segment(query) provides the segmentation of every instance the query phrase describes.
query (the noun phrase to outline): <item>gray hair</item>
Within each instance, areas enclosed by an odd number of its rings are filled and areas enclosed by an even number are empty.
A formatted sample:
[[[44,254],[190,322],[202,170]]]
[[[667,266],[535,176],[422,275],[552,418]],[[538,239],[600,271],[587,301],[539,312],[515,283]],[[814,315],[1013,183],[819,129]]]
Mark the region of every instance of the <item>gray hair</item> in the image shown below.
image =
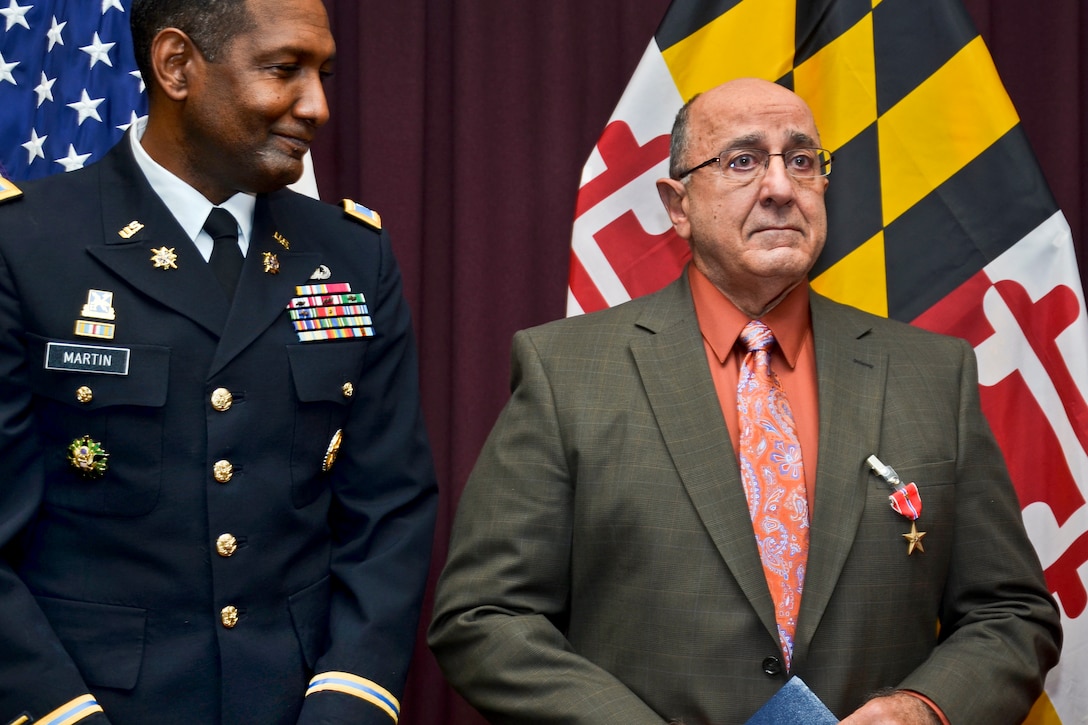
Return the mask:
[[[687,101],[676,114],[670,137],[670,155],[669,172],[670,178],[677,179],[684,169],[684,164],[689,152],[689,142],[688,129],[690,113],[690,109],[693,103],[701,94],[696,94]]]

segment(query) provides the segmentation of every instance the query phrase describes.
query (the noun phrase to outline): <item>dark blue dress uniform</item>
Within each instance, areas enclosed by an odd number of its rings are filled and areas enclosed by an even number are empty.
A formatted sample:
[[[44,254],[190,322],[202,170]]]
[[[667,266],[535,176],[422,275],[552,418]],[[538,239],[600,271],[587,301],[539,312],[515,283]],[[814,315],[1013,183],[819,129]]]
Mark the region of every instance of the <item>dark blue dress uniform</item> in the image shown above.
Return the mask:
[[[433,467],[420,412],[416,352],[399,274],[386,233],[347,212],[285,190],[258,197],[250,246],[231,306],[211,270],[136,166],[127,138],[95,166],[24,185],[0,206],[0,722],[152,724],[191,723],[396,723],[429,563],[436,499]],[[355,304],[327,309],[309,334],[301,333],[288,306],[319,306],[326,290],[350,290]],[[357,332],[353,338],[326,324],[346,324]]]

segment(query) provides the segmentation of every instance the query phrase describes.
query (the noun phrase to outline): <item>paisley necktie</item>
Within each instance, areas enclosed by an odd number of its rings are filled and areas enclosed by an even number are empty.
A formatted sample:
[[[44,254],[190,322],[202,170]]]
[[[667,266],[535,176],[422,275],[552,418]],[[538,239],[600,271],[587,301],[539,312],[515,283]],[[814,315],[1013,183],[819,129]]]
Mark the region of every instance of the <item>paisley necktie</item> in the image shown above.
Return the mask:
[[[740,371],[737,397],[739,422],[739,454],[740,468],[758,548],[774,605],[781,646],[788,669],[792,659],[794,636],[804,581],[809,540],[809,521],[804,470],[794,419],[784,392],[770,365],[770,348],[775,342],[772,331],[758,319],[745,326],[739,338],[748,350]]]

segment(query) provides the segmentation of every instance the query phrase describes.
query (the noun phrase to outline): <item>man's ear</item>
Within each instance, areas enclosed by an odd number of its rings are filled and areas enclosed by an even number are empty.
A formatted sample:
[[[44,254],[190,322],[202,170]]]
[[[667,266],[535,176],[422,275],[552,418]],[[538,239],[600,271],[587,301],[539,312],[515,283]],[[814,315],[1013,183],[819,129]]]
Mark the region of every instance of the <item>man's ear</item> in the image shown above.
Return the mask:
[[[177,28],[166,28],[158,33],[152,42],[151,53],[151,65],[154,78],[149,80],[155,83],[165,96],[174,101],[184,100],[189,93],[190,77],[195,63],[203,61],[203,57],[187,34]]]
[[[688,200],[687,187],[682,181],[669,178],[662,178],[657,180],[656,184],[660,198],[669,216],[675,231],[682,239],[690,239],[690,223],[687,211]]]

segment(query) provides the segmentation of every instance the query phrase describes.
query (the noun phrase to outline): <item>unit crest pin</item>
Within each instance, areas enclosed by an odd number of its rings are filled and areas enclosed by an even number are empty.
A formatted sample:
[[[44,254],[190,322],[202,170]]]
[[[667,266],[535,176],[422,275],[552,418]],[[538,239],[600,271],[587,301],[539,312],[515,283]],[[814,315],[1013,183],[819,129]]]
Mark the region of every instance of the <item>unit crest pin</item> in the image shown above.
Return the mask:
[[[271,252],[263,252],[263,271],[268,274],[278,274],[280,270],[280,266],[276,254]]]
[[[177,269],[176,261],[178,256],[175,252],[175,248],[168,248],[164,246],[157,249],[151,249],[153,255],[150,259],[154,264],[154,268],[167,270],[168,269]]]

